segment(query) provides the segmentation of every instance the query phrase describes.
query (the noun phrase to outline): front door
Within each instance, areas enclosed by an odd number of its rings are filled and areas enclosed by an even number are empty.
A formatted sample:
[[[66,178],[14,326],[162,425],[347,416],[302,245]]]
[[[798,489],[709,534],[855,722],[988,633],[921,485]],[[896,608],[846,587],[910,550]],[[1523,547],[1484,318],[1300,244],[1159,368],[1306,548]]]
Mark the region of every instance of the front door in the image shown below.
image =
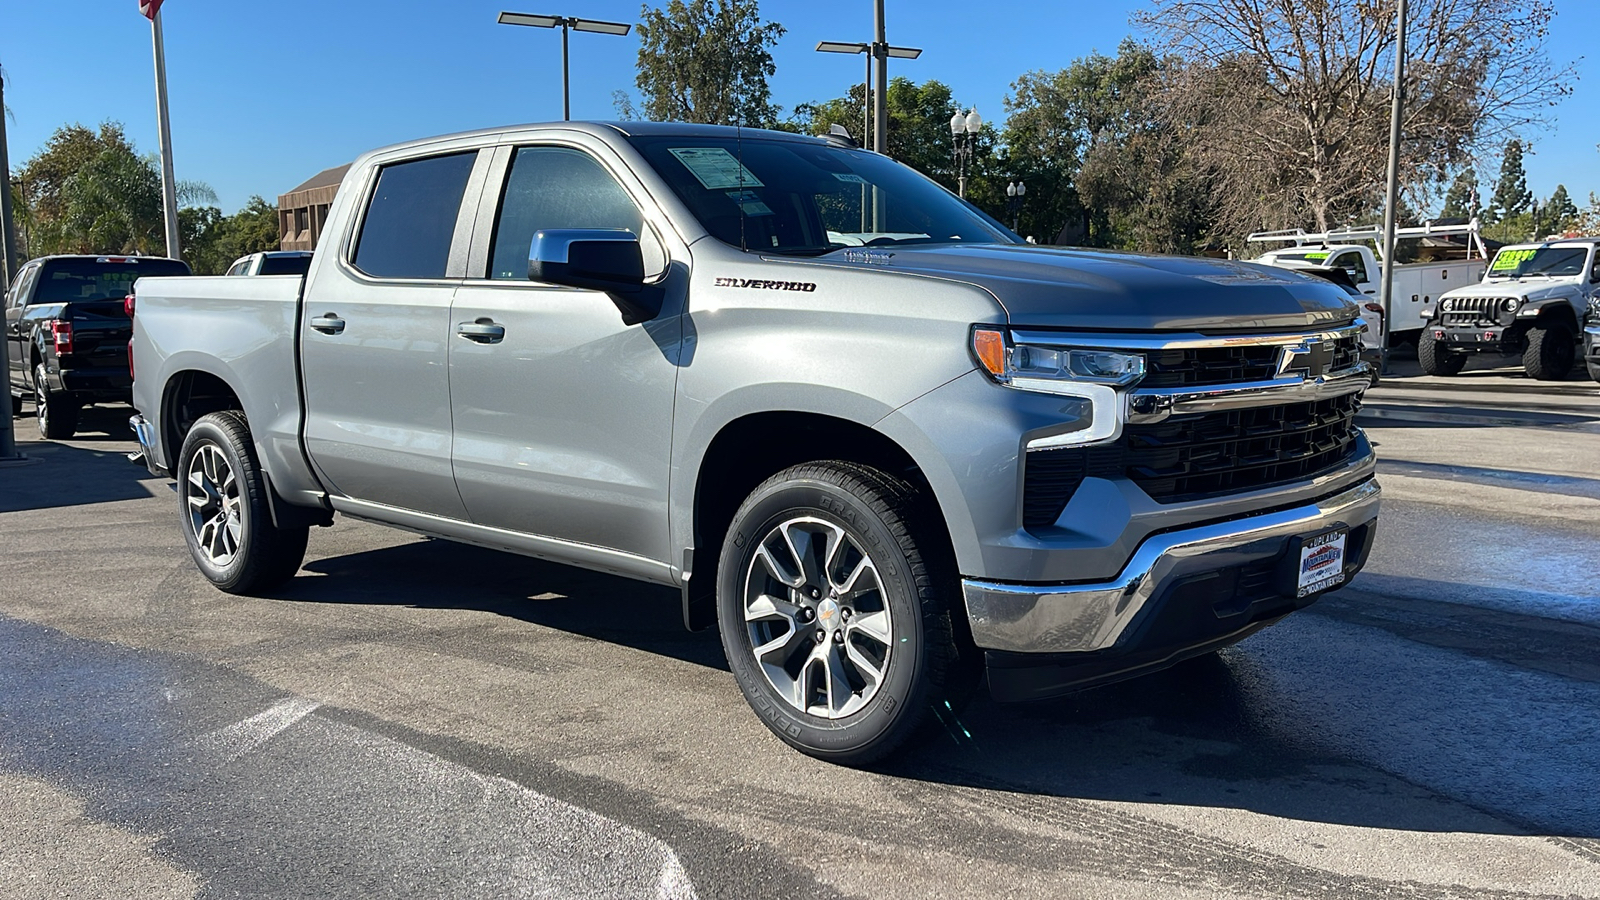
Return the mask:
[[[681,299],[669,298],[660,317],[640,325],[625,325],[616,306],[605,293],[528,281],[528,255],[535,231],[571,228],[624,228],[640,236],[648,273],[664,276],[669,262],[658,233],[645,222],[640,203],[596,155],[577,146],[502,147],[503,183],[491,177],[480,214],[480,238],[488,247],[454,298],[449,354],[455,481],[473,523],[621,551],[669,563],[667,506],[673,403],[681,328]]]
[[[318,264],[307,287],[301,322],[307,449],[320,475],[337,495],[462,520],[467,517],[452,476],[448,358],[451,298],[460,279],[462,262],[451,271],[451,252],[460,230],[462,247],[470,238],[473,201],[462,204],[479,152],[475,150],[395,163],[378,169],[357,234],[346,253]]]

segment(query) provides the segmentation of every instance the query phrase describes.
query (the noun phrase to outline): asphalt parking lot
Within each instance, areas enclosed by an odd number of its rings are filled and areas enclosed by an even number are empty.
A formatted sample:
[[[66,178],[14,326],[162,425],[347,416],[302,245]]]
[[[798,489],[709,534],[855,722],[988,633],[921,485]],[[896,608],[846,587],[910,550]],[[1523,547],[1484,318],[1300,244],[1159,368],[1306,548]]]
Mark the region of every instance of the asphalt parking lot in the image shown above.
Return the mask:
[[[728,673],[716,635],[683,632],[673,591],[345,520],[314,533],[302,573],[270,599],[217,593],[195,571],[181,540],[171,488],[127,461],[126,409],[98,408],[74,441],[21,446],[39,462],[0,470],[0,897],[1277,897],[1311,898],[1600,897],[1600,385],[1581,380],[1544,384],[1478,362],[1456,379],[1424,378],[1405,360],[1369,396],[1362,420],[1379,449],[1386,501],[1377,550],[1355,584],[1213,659],[1049,703],[1003,707],[981,698],[891,763],[868,772],[833,767],[791,752],[754,719]]]

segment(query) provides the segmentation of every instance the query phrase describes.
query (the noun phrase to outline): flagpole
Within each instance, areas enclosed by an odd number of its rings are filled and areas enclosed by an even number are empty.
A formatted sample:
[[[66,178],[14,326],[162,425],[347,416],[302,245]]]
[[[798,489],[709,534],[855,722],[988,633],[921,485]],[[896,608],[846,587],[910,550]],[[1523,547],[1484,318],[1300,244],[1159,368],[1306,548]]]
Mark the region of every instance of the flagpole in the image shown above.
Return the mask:
[[[160,135],[160,149],[163,205],[164,210],[167,256],[174,259],[180,259],[177,205],[167,95],[167,85],[161,13],[158,6],[151,18],[153,39],[158,112]]]

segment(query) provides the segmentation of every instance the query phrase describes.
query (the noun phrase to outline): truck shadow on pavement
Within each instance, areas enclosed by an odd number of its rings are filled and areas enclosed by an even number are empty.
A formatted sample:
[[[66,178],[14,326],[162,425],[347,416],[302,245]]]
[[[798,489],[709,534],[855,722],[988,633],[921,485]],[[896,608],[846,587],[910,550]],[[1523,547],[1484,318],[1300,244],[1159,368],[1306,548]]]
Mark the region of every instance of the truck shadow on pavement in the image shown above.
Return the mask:
[[[311,561],[303,569],[324,577],[294,579],[274,594],[281,599],[302,602],[397,605],[427,609],[458,609],[483,611],[724,671],[728,668],[715,630],[691,633],[682,626],[680,593],[676,590],[517,555],[441,540],[428,540]]]
[[[158,481],[143,466],[130,463],[122,450],[100,450],[57,442],[27,440],[31,435],[31,421],[18,419],[18,452],[37,462],[0,468],[0,513],[150,498]]]

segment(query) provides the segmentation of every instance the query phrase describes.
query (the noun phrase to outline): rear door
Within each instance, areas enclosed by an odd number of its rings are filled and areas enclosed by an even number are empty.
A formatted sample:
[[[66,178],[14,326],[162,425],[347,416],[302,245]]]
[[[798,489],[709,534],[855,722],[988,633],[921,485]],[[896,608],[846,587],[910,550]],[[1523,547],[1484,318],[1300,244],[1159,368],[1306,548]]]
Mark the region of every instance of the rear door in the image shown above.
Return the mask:
[[[40,263],[29,263],[21,269],[12,285],[5,304],[5,338],[8,343],[8,358],[12,389],[20,394],[24,390],[28,377],[25,373],[28,367],[28,346],[22,335],[22,316],[25,302],[32,284],[36,279]]]
[[[473,523],[607,548],[661,562],[669,562],[667,507],[673,404],[681,336],[682,284],[688,251],[675,244],[682,264],[659,317],[640,325],[625,325],[617,308],[605,293],[533,282],[528,279],[528,254],[534,233],[545,228],[624,228],[640,236],[648,273],[665,279],[671,264],[658,213],[638,183],[602,144],[550,144],[501,147],[484,198],[469,276],[455,295],[451,325],[498,325],[499,337],[454,333],[448,338],[456,482]]]
[[[349,188],[362,192],[355,223],[307,286],[300,326],[305,399],[307,449],[320,475],[335,493],[359,500],[457,519],[467,518],[452,475],[448,350],[451,296],[460,282],[483,170],[476,147],[399,160],[370,170],[364,183]]]

